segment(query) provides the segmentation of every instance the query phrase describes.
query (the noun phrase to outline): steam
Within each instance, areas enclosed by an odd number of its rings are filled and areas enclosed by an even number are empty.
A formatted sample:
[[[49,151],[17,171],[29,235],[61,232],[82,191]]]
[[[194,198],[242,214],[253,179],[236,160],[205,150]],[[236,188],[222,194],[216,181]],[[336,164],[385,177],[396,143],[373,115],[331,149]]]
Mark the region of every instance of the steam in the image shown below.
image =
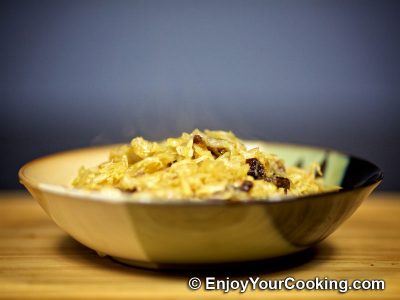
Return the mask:
[[[142,136],[147,139],[152,140],[161,140],[173,136],[178,136],[183,132],[190,132],[197,128],[204,131],[204,129],[233,131],[238,137],[249,139],[253,139],[262,138],[258,135],[264,130],[255,130],[253,121],[247,117],[251,112],[246,111],[244,103],[229,103],[229,101],[222,101],[215,97],[212,100],[204,101],[198,97],[194,98],[182,94],[176,99],[158,97],[151,99],[137,99],[124,102],[120,109],[117,112],[117,117],[112,116],[113,122],[105,122],[101,126],[110,126],[105,128],[91,140],[91,145],[100,145],[114,143],[126,143],[136,136]]]

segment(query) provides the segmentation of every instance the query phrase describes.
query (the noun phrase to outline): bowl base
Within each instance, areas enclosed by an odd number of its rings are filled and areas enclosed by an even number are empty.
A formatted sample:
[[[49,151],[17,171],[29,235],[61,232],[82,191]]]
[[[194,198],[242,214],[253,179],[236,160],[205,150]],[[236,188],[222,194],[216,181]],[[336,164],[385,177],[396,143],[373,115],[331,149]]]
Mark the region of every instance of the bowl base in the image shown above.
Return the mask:
[[[283,270],[301,265],[308,262],[314,258],[317,252],[317,246],[313,246],[309,248],[304,248],[295,253],[274,257],[256,260],[212,263],[162,263],[133,260],[112,256],[108,256],[112,261],[133,267],[152,270],[161,271],[205,271],[210,270],[219,271],[248,271],[252,270],[269,272]]]

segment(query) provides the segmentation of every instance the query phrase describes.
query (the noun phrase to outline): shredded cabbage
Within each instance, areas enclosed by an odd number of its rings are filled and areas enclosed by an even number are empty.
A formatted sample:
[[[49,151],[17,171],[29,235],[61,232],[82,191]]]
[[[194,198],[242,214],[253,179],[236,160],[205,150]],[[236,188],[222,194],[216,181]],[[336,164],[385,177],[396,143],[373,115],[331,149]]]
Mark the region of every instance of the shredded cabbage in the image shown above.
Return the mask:
[[[292,166],[286,168],[283,160],[279,159],[276,155],[263,153],[259,148],[247,149],[241,140],[236,137],[232,132],[201,130],[196,129],[191,133],[183,133],[179,138],[169,138],[161,142],[148,141],[140,137],[134,138],[129,145],[123,145],[112,151],[109,156],[109,160],[93,168],[82,167],[71,185],[76,188],[90,190],[104,190],[115,189],[131,195],[133,199],[147,198],[162,199],[200,200],[204,199],[243,200],[269,199],[318,193],[339,188],[324,186],[321,178],[316,178],[322,173],[319,164],[315,163],[305,169]]]

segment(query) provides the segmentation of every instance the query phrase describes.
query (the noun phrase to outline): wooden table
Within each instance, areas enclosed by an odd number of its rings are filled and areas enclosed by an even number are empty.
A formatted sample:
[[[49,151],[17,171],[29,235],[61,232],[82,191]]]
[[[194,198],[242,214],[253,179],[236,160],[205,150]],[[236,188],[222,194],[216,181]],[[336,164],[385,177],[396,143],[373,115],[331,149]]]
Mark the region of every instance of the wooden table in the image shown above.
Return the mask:
[[[195,272],[157,272],[125,266],[115,262],[108,258],[101,258],[93,251],[76,242],[55,225],[28,194],[20,192],[1,193],[0,194],[0,299],[58,299],[75,298],[98,299],[194,299],[202,296],[209,299],[242,297],[265,299],[317,299],[400,299],[400,194],[373,194],[339,230],[318,246],[299,255],[281,260],[243,267],[239,270],[205,271],[199,274]],[[231,280],[259,276],[263,279],[282,279],[288,276],[304,280],[316,277],[338,279],[385,279],[386,287],[384,291],[350,291],[344,294],[334,291],[250,291],[240,295],[238,291],[232,291],[226,294],[220,291],[190,290],[187,285],[188,278],[195,275],[201,277],[214,276],[216,271],[217,278],[224,279],[229,276]]]

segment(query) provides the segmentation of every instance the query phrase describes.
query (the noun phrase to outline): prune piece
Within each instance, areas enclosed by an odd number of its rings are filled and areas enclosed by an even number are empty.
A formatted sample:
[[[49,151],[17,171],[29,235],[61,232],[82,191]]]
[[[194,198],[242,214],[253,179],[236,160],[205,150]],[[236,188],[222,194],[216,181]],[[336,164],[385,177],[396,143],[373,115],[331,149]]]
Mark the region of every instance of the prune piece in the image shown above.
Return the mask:
[[[248,192],[252,189],[253,185],[253,182],[247,180],[243,181],[243,182],[239,188],[241,191]]]
[[[207,147],[207,149],[211,152],[215,159],[216,158],[217,158],[227,152],[227,150],[226,149],[221,147],[222,148],[217,148]]]
[[[167,166],[167,167],[171,167],[173,164],[177,162],[177,160],[175,160],[173,161],[168,163]]]
[[[276,176],[273,181],[275,185],[279,188],[284,188],[285,192],[286,193],[289,188],[290,190],[290,180],[287,178],[282,177],[278,176]]]
[[[193,138],[193,143],[203,148],[204,149],[208,149],[206,150],[210,151],[214,158],[217,158],[227,152],[227,149],[226,149],[222,147],[214,147],[208,146],[200,135],[194,135]]]
[[[137,188],[135,187],[131,187],[133,188],[120,188],[121,191],[128,193],[133,193],[137,192]]]
[[[203,139],[200,135],[194,135],[193,139],[193,143],[198,145],[202,147],[205,147],[206,145]]]
[[[290,181],[288,178],[277,176],[273,175],[275,176],[269,177],[271,176],[266,176],[265,175],[264,180],[268,182],[272,182],[274,184],[279,188],[284,188],[285,192],[286,193],[289,188],[290,190]]]
[[[265,171],[264,167],[260,161],[256,158],[250,158],[246,160],[246,163],[249,164],[250,168],[247,174],[247,175],[251,176],[255,179],[264,179],[265,175]]]

